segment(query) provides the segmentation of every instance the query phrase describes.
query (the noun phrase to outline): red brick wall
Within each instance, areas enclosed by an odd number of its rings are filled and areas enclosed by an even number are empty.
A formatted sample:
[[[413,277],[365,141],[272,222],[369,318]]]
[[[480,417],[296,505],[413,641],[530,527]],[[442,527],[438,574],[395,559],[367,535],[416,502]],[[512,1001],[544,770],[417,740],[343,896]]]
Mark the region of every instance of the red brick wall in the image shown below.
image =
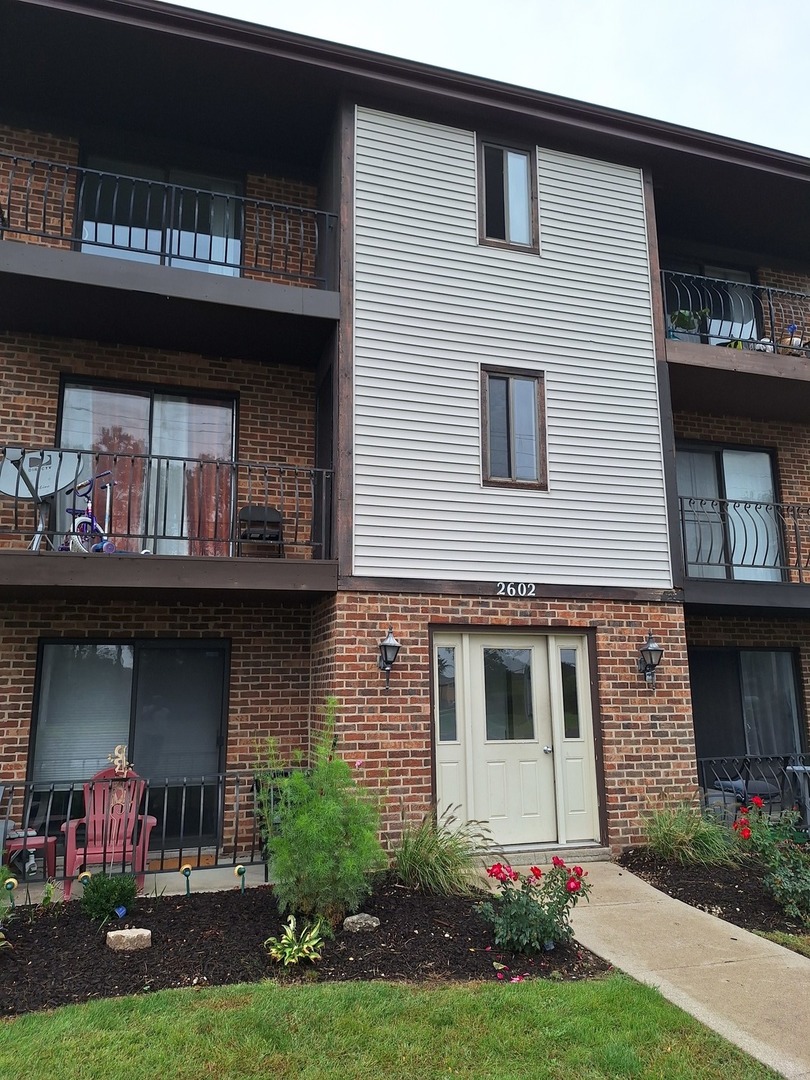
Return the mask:
[[[23,239],[28,242],[69,249],[72,241],[53,238],[55,234],[72,237],[75,202],[75,175],[63,166],[77,165],[78,159],[78,142],[72,138],[0,125],[0,208],[8,219],[3,224],[8,227],[0,235],[7,239]],[[40,159],[35,165],[25,161],[11,162],[6,155]],[[48,237],[24,235],[14,228],[52,234]],[[40,162],[52,163],[53,169]]]
[[[31,730],[38,640],[42,638],[120,639],[131,637],[178,640],[227,639],[231,641],[231,658],[226,767],[230,770],[253,770],[257,741],[272,734],[286,750],[306,749],[310,700],[310,652],[311,612],[307,603],[292,601],[256,606],[247,604],[216,607],[180,603],[168,605],[118,601],[99,604],[68,602],[48,605],[5,603],[0,622],[0,774],[6,781],[25,777]]]
[[[273,280],[309,287],[317,287],[315,280],[318,230],[325,241],[325,229],[313,214],[286,213],[277,209],[247,202],[244,242],[244,262],[259,269],[245,271],[245,277]],[[248,173],[245,192],[248,200],[259,200],[296,208],[317,209],[317,187],[293,180]]]
[[[343,593],[323,603],[314,618],[315,703],[331,692],[339,698],[339,750],[349,757],[363,757],[363,776],[385,793],[384,833],[390,841],[401,831],[402,819],[419,819],[432,799],[432,745],[430,703],[429,626],[550,628],[595,629],[599,676],[597,689],[604,760],[597,768],[604,768],[609,842],[615,849],[640,840],[642,812],[654,805],[691,798],[695,793],[695,761],[682,609],[677,605],[652,605],[603,602],[527,601],[411,595],[371,595]],[[635,669],[639,650],[649,628],[662,642],[666,652],[655,690],[651,692]],[[383,675],[376,669],[377,645],[391,623],[403,649],[391,677],[392,693],[385,695]]]
[[[784,296],[777,293],[771,295],[774,312],[774,325],[771,330],[769,318],[769,308],[763,309],[763,335],[787,345],[792,344],[790,339],[798,335],[803,339],[805,351],[796,351],[794,355],[807,356],[806,348],[810,345],[810,273],[784,270],[776,268],[760,267],[757,272],[757,281],[762,285],[775,289],[804,294],[803,296]],[[786,327],[793,323],[799,328],[793,335],[785,335]]]

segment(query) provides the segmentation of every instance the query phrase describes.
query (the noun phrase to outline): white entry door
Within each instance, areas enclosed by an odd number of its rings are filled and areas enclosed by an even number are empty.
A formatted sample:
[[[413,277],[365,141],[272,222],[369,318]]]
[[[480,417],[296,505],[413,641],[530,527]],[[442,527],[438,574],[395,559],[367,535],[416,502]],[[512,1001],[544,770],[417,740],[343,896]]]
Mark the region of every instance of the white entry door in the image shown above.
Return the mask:
[[[457,819],[486,821],[493,840],[501,846],[598,841],[598,821],[586,641],[578,635],[440,634],[434,636],[437,790],[440,813],[451,807]]]

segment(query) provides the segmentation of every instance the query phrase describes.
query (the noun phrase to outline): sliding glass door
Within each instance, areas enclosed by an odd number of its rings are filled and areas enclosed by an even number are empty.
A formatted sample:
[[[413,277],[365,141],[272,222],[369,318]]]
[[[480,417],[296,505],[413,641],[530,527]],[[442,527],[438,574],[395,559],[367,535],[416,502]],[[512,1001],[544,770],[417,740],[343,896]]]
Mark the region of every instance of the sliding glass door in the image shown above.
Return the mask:
[[[242,202],[239,183],[181,169],[147,166],[91,156],[82,181],[79,202],[82,242],[80,250],[97,254],[232,276],[238,274],[241,260]]]
[[[678,448],[677,455],[678,492],[680,497],[687,572],[690,577],[762,581],[778,581],[782,579],[781,521],[777,504],[771,457],[768,452],[754,449],[735,449],[715,447]]]
[[[801,752],[799,699],[794,656],[790,650],[720,648],[689,648],[689,663],[696,742],[698,758],[722,758],[787,756]]]
[[[43,642],[41,649],[30,777],[35,783],[65,787],[63,802],[67,810],[67,789],[110,767],[109,758],[118,744],[125,746],[136,773],[150,781],[149,812],[159,819],[153,838],[181,838],[188,844],[216,836],[219,794],[216,777],[221,768],[227,688],[228,648],[225,642],[132,641],[128,642]],[[54,813],[63,804],[55,800]],[[74,795],[72,814],[77,813]]]
[[[81,476],[110,470],[114,484],[109,492],[110,508],[107,532],[120,550],[149,550],[159,554],[228,554],[231,525],[233,485],[230,466],[234,449],[234,401],[167,393],[155,390],[69,383],[64,386],[60,443],[65,449],[94,451],[97,456],[88,460]],[[106,518],[107,489],[95,491],[94,510],[99,521]],[[67,521],[70,498],[62,497],[58,512],[62,521]]]

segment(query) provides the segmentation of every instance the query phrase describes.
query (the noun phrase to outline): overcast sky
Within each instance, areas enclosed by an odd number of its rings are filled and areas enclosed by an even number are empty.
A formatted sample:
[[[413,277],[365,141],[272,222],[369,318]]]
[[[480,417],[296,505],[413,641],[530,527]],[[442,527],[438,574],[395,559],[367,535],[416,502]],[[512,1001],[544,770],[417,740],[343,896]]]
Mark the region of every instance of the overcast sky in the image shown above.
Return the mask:
[[[227,0],[174,0],[181,5],[549,92],[810,156],[810,111],[807,106],[810,63],[810,0],[482,0]]]

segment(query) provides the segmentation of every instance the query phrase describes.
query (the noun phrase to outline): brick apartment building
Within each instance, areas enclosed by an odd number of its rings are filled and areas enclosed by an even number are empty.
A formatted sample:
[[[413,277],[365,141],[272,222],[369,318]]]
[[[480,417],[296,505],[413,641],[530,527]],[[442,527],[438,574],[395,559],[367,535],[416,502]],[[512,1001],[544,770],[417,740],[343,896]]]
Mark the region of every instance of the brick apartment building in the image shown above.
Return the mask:
[[[156,793],[151,804],[164,839],[188,834],[184,799],[199,799],[196,839],[225,847],[230,778],[252,772],[257,740],[273,734],[284,752],[305,751],[328,694],[339,698],[338,746],[384,794],[386,836],[437,802],[487,822],[504,847],[620,847],[638,839],[646,808],[695,796],[732,795],[753,782],[779,806],[801,797],[810,677],[810,370],[809,161],[659,122],[145,0],[0,0],[4,31],[0,86],[0,591],[0,783],[33,797],[91,778],[120,743]],[[377,668],[378,645],[391,627],[402,648],[388,678]],[[639,671],[639,651],[651,633],[665,652],[652,680]],[[60,835],[56,800],[41,826]]]

